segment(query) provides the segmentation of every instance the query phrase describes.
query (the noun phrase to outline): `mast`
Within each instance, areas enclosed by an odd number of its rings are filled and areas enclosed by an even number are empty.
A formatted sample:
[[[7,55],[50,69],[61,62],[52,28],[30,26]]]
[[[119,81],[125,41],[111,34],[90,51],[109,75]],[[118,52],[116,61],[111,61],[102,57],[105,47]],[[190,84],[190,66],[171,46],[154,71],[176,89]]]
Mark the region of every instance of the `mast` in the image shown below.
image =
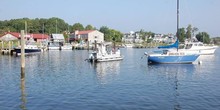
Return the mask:
[[[57,18],[56,20],[56,35],[57,33]]]
[[[177,0],[177,34],[176,37],[177,35],[177,40],[179,40],[179,0]],[[178,52],[178,47],[177,50]]]

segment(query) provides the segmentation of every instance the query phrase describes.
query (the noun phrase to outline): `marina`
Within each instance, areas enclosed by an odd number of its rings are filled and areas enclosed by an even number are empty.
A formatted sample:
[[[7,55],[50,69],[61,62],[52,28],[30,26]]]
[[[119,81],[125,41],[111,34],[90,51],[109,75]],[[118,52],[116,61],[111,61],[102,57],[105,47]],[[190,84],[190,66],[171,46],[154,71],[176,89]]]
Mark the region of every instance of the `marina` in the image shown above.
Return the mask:
[[[220,33],[219,29],[220,21],[219,8],[220,0],[202,0],[198,1],[186,0],[144,0],[140,1],[128,0],[95,0],[91,1],[69,0],[65,2],[61,0],[53,1],[44,0],[32,1],[28,0],[24,1],[20,1],[2,0],[0,9],[1,13],[0,22],[0,110],[220,110],[220,67]]]
[[[0,110],[8,110],[43,109],[52,109],[56,110],[63,109],[76,109],[81,110],[88,109],[92,110],[111,109],[119,110],[124,109],[149,109],[153,110],[164,109],[182,109],[186,110],[191,109],[216,109],[220,107],[218,102],[220,97],[218,84],[220,83],[219,77],[220,55],[220,50],[218,47],[214,55],[199,56],[199,60],[204,62],[201,64],[164,64],[148,65],[146,58],[141,58],[147,49],[122,48],[120,52],[124,55],[124,59],[120,61],[94,63],[90,63],[84,60],[88,58],[90,51],[84,50],[62,51],[47,51],[39,54],[27,56],[25,60],[26,64],[25,74],[26,73],[25,82],[20,79],[20,57],[18,57],[7,55],[0,55],[0,103]]]

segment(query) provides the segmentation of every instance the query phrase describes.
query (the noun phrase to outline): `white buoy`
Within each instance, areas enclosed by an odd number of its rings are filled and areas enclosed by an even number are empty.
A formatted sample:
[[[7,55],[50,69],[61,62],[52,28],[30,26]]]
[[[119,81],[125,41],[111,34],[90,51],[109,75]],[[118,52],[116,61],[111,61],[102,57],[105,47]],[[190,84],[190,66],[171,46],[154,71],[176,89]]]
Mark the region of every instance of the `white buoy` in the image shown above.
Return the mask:
[[[202,64],[202,61],[198,61],[198,64]]]

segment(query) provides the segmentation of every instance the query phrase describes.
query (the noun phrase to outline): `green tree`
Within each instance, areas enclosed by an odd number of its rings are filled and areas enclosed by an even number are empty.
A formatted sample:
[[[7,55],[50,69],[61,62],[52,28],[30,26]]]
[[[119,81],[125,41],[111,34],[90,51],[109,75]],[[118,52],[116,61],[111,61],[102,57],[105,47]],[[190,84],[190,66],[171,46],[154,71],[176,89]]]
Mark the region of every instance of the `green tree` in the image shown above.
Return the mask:
[[[94,30],[93,26],[91,25],[87,25],[85,28],[85,30]]]
[[[72,28],[73,30],[74,31],[79,30],[80,31],[84,30],[84,28],[82,24],[80,23],[75,23]]]
[[[106,41],[110,41],[121,42],[121,40],[123,36],[123,34],[119,31],[113,29],[109,29],[107,26],[103,26],[98,30],[103,33],[104,33],[104,40]]]
[[[103,33],[104,35],[104,40],[107,41],[111,41],[111,37],[110,30],[107,26],[103,26],[101,27],[100,27],[99,31]]]
[[[205,43],[209,44],[210,42],[210,38],[208,33],[204,32],[199,32],[196,36],[197,40],[202,42]]]
[[[178,35],[177,36],[180,42],[184,42],[186,34],[185,33],[185,28],[181,28],[179,29],[178,30]]]
[[[196,33],[199,29],[197,27],[193,27],[192,30],[193,37],[195,37],[195,31]]]
[[[192,25],[191,27],[190,23],[186,29],[186,37],[187,39],[191,39],[192,31]]]

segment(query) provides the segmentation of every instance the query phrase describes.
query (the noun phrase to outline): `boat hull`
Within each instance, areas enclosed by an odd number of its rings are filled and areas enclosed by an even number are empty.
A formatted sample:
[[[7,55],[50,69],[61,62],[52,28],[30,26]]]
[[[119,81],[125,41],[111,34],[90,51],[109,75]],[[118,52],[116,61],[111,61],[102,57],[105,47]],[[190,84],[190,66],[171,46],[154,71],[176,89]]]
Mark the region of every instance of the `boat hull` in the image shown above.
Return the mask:
[[[37,53],[41,52],[41,49],[25,49],[25,54],[30,54]],[[16,55],[21,55],[21,49],[15,48],[14,50],[16,53]]]
[[[148,58],[148,63],[168,63],[181,64],[192,63],[200,56],[198,55],[185,55],[173,56],[163,55],[159,56],[149,55]]]
[[[123,56],[120,55],[120,53],[116,54],[111,54],[107,55],[106,53],[106,55],[100,54],[96,54],[98,53],[94,52],[90,54],[89,61],[92,62],[101,62],[114,61],[123,60]]]

